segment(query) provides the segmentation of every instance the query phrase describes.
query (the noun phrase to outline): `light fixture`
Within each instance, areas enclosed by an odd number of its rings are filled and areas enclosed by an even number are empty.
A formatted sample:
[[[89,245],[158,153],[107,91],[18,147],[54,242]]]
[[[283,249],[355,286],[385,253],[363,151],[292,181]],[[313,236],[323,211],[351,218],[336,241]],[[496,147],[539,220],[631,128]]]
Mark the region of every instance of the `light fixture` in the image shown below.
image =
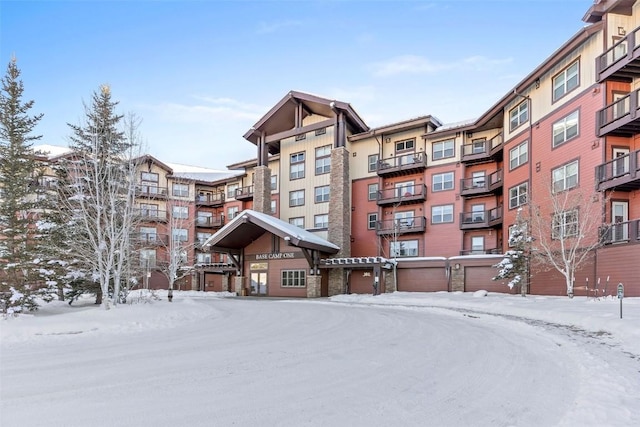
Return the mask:
[[[460,269],[460,265],[461,264],[457,263],[454,265],[454,269],[456,270],[459,270]]]

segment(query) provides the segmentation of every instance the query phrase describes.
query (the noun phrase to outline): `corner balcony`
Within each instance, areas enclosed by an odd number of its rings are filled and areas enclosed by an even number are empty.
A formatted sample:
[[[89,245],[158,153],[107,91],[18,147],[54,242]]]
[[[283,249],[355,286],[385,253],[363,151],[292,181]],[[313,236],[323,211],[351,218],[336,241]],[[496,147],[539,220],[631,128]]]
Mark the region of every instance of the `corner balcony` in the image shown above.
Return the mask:
[[[640,243],[640,219],[636,219],[630,221],[606,225],[600,228],[600,232],[601,242],[605,245],[627,243]]]
[[[225,197],[224,193],[216,193],[212,194],[202,194],[196,196],[195,201],[196,206],[211,207],[222,207],[225,201]]]
[[[134,212],[134,216],[142,222],[167,222],[168,218],[167,216],[167,212],[162,210],[140,209],[136,209]]]
[[[636,90],[608,105],[604,108],[598,111],[596,115],[596,128],[597,136],[601,137],[606,136],[618,136],[629,137],[640,133],[639,95],[639,91]]]
[[[600,165],[596,166],[596,187],[598,191],[602,191],[614,189],[620,191],[629,192],[640,188],[640,150],[638,150],[609,161]]]
[[[224,224],[224,215],[219,215],[217,216],[200,216],[196,217],[195,226],[202,228],[221,228]]]
[[[391,188],[387,190],[379,190],[377,193],[377,206],[400,205],[406,205],[419,203],[423,203],[426,199],[427,189],[426,185],[423,184],[419,185],[407,186],[396,188]]]
[[[502,218],[502,207],[500,206],[489,210],[472,212],[464,212],[460,213],[460,230],[472,230],[476,229],[499,228],[502,226],[503,219]]]
[[[160,187],[154,186],[137,184],[135,188],[135,197],[143,197],[153,199],[166,199],[168,193],[166,187]]]
[[[376,167],[376,174],[381,177],[386,177],[408,175],[423,172],[427,166],[427,155],[423,152],[418,152],[389,158],[382,160],[378,160]]]
[[[254,187],[252,184],[251,186],[247,186],[238,188],[235,191],[235,199],[240,201],[253,200],[254,192]]]
[[[407,218],[379,221],[376,222],[376,233],[378,236],[387,235],[398,235],[414,233],[424,233],[426,226],[426,217],[407,217]]]
[[[620,79],[630,81],[640,75],[640,46],[639,27],[630,32],[623,38],[602,54],[596,58],[596,81],[599,83],[609,78]]]
[[[467,164],[475,164],[498,161],[501,161],[503,157],[503,134],[499,134],[488,140],[466,143],[461,146],[461,162]]]
[[[460,195],[464,197],[469,197],[484,196],[492,194],[502,194],[503,188],[503,174],[502,169],[498,170],[485,177],[465,178],[461,179],[461,190]]]

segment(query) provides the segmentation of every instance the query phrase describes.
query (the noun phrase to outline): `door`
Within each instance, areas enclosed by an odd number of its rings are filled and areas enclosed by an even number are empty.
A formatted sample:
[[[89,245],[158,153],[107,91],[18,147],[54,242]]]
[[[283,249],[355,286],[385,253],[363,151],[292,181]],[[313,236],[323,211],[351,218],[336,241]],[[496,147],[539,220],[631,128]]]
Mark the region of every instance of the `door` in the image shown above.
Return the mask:
[[[629,148],[613,148],[612,155],[614,160],[612,164],[612,176],[613,178],[621,176],[629,172]]]
[[[612,241],[615,242],[627,241],[629,236],[628,224],[628,202],[624,201],[614,201],[612,204],[612,220],[613,224],[612,229]]]
[[[251,285],[250,291],[251,295],[260,296],[267,296],[267,271],[262,272],[251,272],[250,283],[250,287]]]
[[[626,115],[630,113],[630,98],[628,93],[613,93],[613,102],[615,103],[612,111],[613,115],[613,120],[619,119]]]

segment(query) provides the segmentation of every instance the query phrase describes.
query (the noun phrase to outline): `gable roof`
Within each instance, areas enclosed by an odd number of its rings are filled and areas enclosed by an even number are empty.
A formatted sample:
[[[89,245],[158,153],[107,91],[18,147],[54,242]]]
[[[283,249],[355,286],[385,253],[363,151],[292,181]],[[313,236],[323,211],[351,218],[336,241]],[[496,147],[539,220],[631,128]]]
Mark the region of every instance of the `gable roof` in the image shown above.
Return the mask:
[[[203,244],[218,252],[236,252],[248,245],[266,232],[269,232],[287,241],[293,246],[310,249],[318,250],[325,253],[334,254],[341,250],[338,246],[321,238],[310,232],[269,215],[249,209],[240,213],[211,237]]]

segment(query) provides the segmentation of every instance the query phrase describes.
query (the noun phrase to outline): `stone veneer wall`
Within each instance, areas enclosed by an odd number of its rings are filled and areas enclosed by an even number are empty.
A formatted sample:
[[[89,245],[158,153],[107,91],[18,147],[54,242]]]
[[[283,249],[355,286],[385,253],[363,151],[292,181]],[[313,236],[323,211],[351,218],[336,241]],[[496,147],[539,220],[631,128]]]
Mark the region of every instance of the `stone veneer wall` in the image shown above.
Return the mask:
[[[321,297],[321,275],[307,275],[306,280],[306,284],[307,296],[309,298],[317,298]]]
[[[349,153],[345,147],[337,147],[332,150],[331,154],[330,191],[328,239],[330,242],[340,247],[340,250],[334,257],[351,257],[351,218],[350,187]],[[328,291],[330,296],[344,293],[347,287],[347,282],[346,271],[343,269],[332,269],[329,274],[329,278]]]
[[[271,215],[271,170],[266,166],[257,166],[254,170],[255,173],[254,178],[254,199],[253,208],[255,211]]]
[[[452,268],[451,270],[451,287],[450,291],[453,292],[458,291],[465,292],[465,275],[464,266],[461,266],[461,268],[456,270]]]

